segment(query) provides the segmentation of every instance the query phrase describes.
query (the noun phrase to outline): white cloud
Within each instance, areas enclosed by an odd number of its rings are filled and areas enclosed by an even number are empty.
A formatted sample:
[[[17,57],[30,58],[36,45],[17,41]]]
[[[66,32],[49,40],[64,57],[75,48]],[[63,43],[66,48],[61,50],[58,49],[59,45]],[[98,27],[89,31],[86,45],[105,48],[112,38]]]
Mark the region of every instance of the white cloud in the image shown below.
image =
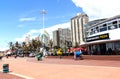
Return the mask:
[[[59,24],[52,26],[48,28],[45,28],[45,30],[49,33],[51,38],[53,38],[52,35],[53,31],[58,30],[58,28],[70,28],[70,22],[66,22],[68,23]]]
[[[103,18],[107,18],[120,14],[120,4],[119,6],[120,1],[118,0],[72,0],[77,7],[81,7],[84,12],[90,17],[90,20]]]
[[[37,37],[33,34],[35,34],[39,33],[37,34],[41,33],[42,29],[38,30],[35,30],[34,29],[30,30],[28,33],[24,34],[21,38],[15,38],[15,42],[16,41],[22,42],[25,41],[26,36],[30,35],[30,37],[31,39]]]
[[[29,21],[35,21],[36,19],[36,17],[33,17],[29,18],[20,18],[19,20],[20,22]]]
[[[30,30],[29,32],[25,34],[20,38],[16,38],[15,41],[17,41],[21,42],[25,41],[25,37],[29,35],[30,35],[30,37],[31,39],[36,37],[38,35],[43,33],[43,29],[36,30],[34,29],[35,30]],[[51,39],[52,37],[52,35],[53,31],[57,30],[59,28],[70,28],[70,22],[66,22],[68,23],[58,24],[44,29],[49,33],[50,37]]]
[[[0,45],[0,51],[4,51],[9,49],[8,43],[4,42],[4,43],[1,44],[3,45]]]
[[[9,47],[0,47],[0,51],[4,51],[9,49]]]

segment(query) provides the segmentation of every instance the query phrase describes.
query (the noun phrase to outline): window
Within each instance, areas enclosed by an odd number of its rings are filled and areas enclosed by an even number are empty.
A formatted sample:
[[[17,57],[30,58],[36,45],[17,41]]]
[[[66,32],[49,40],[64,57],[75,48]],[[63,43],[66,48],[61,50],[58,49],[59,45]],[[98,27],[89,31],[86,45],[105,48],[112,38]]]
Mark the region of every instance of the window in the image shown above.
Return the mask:
[[[120,23],[120,18],[119,20],[119,25]]]
[[[93,34],[95,34],[96,29],[94,27],[93,30]]]
[[[108,30],[112,30],[114,27],[115,26],[108,26]]]
[[[120,49],[120,42],[115,42],[114,44],[114,48],[119,49]]]
[[[113,23],[114,29],[118,28],[117,25],[117,21],[114,21]]]
[[[99,31],[99,27],[96,27],[95,29],[95,33],[98,33]]]
[[[86,36],[89,36],[91,31],[91,29],[87,30],[89,31],[85,31]]]
[[[108,30],[112,30],[117,28],[117,25],[111,25],[113,26],[108,26]]]
[[[118,21],[116,21],[112,22],[113,25],[118,23],[116,22]]]
[[[116,23],[114,26],[113,24],[114,28],[114,29],[118,28]]]
[[[90,34],[90,35],[94,34],[93,29],[91,29]]]
[[[112,25],[111,21],[109,24],[108,22],[108,25]]]
[[[103,24],[103,26],[100,26],[100,32],[108,30],[107,29],[107,24]]]

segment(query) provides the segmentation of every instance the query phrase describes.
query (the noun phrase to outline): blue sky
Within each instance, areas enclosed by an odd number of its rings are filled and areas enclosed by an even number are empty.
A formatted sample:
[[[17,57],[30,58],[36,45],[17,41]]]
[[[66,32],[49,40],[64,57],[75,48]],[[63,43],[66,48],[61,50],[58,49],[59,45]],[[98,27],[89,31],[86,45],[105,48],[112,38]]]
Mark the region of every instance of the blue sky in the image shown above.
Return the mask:
[[[7,47],[9,42],[22,41],[24,41],[26,36],[29,34],[33,37],[37,36],[41,31],[42,29],[42,16],[41,11],[44,9],[46,11],[45,18],[44,23],[45,21],[45,27],[47,31],[52,33],[53,29],[56,30],[57,27],[64,27],[69,28],[70,26],[70,19],[75,16],[76,16],[77,13],[87,13],[90,18],[90,20],[107,17],[110,17],[114,15],[119,14],[120,8],[118,0],[97,0],[91,0],[94,2],[92,2],[89,0],[1,0],[0,3],[0,38],[1,36],[0,43],[0,50]],[[109,4],[105,4],[106,1],[109,1]],[[119,5],[111,6],[114,3]],[[110,8],[111,10],[107,9]]]
[[[76,15],[76,13],[81,12],[81,8],[77,8],[71,0],[1,0],[0,5],[0,14],[1,12],[0,19],[0,28],[1,26],[0,33],[0,38],[1,36],[0,43],[1,44],[0,46],[2,46],[2,44],[7,43],[11,41],[15,42],[15,38],[19,38],[21,37],[32,29],[42,29],[42,14],[40,12],[44,9],[46,10],[45,19],[45,28],[61,23],[67,22],[71,19],[70,18]]]

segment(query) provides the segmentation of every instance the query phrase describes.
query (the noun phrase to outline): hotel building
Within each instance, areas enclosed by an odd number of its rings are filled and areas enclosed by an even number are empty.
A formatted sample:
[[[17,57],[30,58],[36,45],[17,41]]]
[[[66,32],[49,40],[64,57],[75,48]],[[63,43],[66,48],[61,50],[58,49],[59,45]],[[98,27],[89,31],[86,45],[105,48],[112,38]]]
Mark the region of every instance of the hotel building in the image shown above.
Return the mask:
[[[79,14],[76,16],[72,18],[71,19],[71,30],[72,38],[71,36],[72,40],[72,45],[73,47],[80,46],[78,45],[84,43],[84,38],[83,40],[84,36],[84,30],[83,25],[88,22],[88,16],[85,14],[80,14],[82,13]]]

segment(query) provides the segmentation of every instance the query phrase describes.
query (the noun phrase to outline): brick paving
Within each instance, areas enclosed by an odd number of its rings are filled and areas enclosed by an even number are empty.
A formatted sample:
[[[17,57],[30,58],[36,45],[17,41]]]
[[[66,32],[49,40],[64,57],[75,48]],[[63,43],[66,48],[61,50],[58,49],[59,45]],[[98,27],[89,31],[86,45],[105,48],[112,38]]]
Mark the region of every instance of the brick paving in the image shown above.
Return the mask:
[[[111,67],[120,67],[120,61],[114,61],[110,60],[112,61],[108,61],[106,60],[107,61],[99,60],[84,60],[86,59],[82,60],[77,60],[71,59],[73,60],[68,59],[64,59],[63,57],[63,59],[55,58],[46,58],[42,61],[36,61],[36,59],[30,58],[32,59],[27,59],[28,62],[41,63],[48,64],[52,64],[65,65],[79,65],[92,66],[98,66]]]
[[[34,58],[16,58],[18,59],[10,58],[9,59],[3,58],[2,62],[1,60],[0,63],[0,70],[2,70],[2,64],[7,63],[8,63],[10,67],[10,71],[14,73],[20,74],[29,77],[25,79],[109,79],[119,79],[120,77],[120,61],[115,61],[109,60],[111,61],[105,60],[107,61],[101,60],[85,60],[87,59],[81,60],[75,60],[77,61],[70,59],[64,59],[52,58],[46,57],[48,58],[44,58],[43,61],[38,61]],[[15,77],[19,77],[9,74],[5,74],[0,72],[0,78],[1,79],[21,79],[19,78],[13,78]],[[3,77],[1,77],[2,74]]]
[[[6,73],[4,73],[0,72],[0,79],[24,79],[26,78],[18,77],[18,76]]]
[[[116,61],[120,61],[120,55],[83,55],[83,58],[86,60],[109,60]],[[63,59],[73,59],[73,56],[62,56]],[[47,58],[59,58],[56,56],[50,56]]]

